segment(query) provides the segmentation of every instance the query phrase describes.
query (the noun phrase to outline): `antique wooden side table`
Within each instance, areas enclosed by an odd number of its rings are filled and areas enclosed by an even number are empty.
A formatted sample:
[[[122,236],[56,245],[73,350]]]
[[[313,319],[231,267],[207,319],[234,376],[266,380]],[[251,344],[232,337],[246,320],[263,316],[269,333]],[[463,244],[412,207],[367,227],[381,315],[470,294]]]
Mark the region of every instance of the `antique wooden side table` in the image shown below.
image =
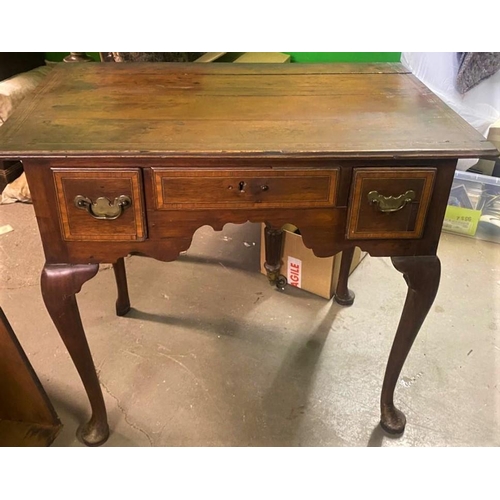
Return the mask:
[[[194,231],[206,224],[220,231],[226,223],[265,222],[266,266],[271,283],[279,281],[281,228],[287,222],[300,227],[304,243],[319,256],[331,256],[343,250],[342,267],[336,299],[340,304],[352,304],[353,297],[347,286],[347,274],[355,245],[375,256],[389,256],[408,284],[408,293],[387,366],[381,397],[381,425],[388,433],[403,433],[406,418],[392,401],[399,373],[437,292],[441,267],[436,252],[456,162],[460,158],[497,156],[496,149],[399,64],[336,65],[128,64],[90,64],[58,65],[30,99],[25,101],[0,130],[0,158],[23,161],[31,190],[46,259],[40,282],[45,304],[77,368],[90,401],[93,416],[79,428],[79,437],[88,445],[101,445],[109,435],[105,405],[75,298],[84,283],[96,275],[99,263],[113,263],[118,287],[117,314],[124,315],[130,309],[123,257],[133,253],[171,262],[189,247]]]

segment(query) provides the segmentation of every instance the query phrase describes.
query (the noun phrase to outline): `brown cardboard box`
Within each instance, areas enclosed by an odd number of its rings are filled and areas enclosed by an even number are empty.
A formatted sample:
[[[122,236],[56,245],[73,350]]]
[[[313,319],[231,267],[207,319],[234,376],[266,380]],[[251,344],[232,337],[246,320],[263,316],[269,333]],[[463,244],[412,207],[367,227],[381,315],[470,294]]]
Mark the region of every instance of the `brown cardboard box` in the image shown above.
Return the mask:
[[[197,59],[195,62],[202,63],[224,62],[247,63],[287,63],[291,61],[290,55],[278,52],[248,52],[244,53],[228,52],[207,52]]]
[[[489,131],[488,136],[488,140],[491,142],[500,150],[500,119],[499,119],[492,125]]]
[[[488,132],[487,139],[490,142],[500,151],[500,119],[491,126]],[[480,171],[484,175],[489,175],[491,176],[495,167],[495,161],[483,159],[480,159],[477,164],[474,165],[473,168]]]
[[[288,63],[291,59],[289,55],[284,53],[276,52],[247,52],[242,55],[233,62],[238,63]]]
[[[286,225],[284,238],[282,260],[282,274],[286,276],[289,285],[295,286],[327,299],[331,299],[335,293],[340,267],[341,253],[329,258],[320,258],[315,256],[312,250],[305,247],[299,234],[295,234],[296,228],[292,225]],[[356,247],[350,272],[351,274],[367,254]],[[264,235],[264,224],[262,224],[261,247],[261,274],[267,274],[264,268],[265,256]]]

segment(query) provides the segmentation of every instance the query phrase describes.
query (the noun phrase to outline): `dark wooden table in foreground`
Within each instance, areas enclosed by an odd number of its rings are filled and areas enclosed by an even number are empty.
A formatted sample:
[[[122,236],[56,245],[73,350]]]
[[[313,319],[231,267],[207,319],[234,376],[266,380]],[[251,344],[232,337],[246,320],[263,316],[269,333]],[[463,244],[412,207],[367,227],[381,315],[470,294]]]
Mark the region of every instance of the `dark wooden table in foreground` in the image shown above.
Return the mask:
[[[226,223],[266,222],[266,268],[271,282],[283,285],[280,275],[281,227],[287,222],[299,226],[305,244],[321,257],[344,251],[336,301],[350,305],[354,298],[347,286],[347,274],[355,245],[375,256],[389,256],[408,284],[408,293],[386,370],[381,397],[381,425],[388,433],[402,433],[406,422],[403,413],[394,406],[393,392],[405,359],[437,293],[441,268],[436,252],[457,158],[497,156],[496,149],[399,64],[274,65],[190,64],[93,64],[58,65],[32,98],[24,102],[0,130],[0,158],[23,161],[31,190],[46,259],[40,282],[45,304],[80,374],[92,408],[92,417],[78,429],[80,438],[88,445],[102,445],[110,435],[103,397],[78,310],[76,296],[83,284],[97,274],[99,263],[113,263],[118,287],[117,314],[124,315],[130,309],[123,257],[129,254],[139,254],[170,262],[189,247],[195,230],[206,224],[220,231]]]
[[[55,439],[61,430],[62,425],[39,379],[29,361],[4,313],[0,307],[0,447],[24,447],[49,446]]]

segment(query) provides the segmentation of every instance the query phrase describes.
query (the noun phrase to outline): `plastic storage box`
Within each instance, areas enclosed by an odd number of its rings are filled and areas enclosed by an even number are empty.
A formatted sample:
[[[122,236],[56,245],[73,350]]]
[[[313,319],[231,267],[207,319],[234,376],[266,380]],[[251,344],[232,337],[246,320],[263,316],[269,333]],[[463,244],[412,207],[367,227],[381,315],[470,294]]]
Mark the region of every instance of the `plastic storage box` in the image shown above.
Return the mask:
[[[484,240],[500,243],[500,178],[456,170],[443,225],[443,231],[451,232]]]

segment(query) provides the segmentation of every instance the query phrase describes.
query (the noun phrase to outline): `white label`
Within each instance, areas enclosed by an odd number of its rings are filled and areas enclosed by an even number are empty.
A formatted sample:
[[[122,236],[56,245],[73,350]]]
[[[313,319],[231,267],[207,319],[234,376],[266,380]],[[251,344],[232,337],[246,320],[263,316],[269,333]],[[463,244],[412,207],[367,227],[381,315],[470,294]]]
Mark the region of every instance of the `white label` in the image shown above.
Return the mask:
[[[447,219],[443,221],[443,228],[450,231],[454,231],[466,234],[470,234],[472,230],[473,222],[471,221],[451,220]]]
[[[287,280],[289,285],[301,288],[302,261],[299,259],[289,256],[288,255],[287,272]]]

